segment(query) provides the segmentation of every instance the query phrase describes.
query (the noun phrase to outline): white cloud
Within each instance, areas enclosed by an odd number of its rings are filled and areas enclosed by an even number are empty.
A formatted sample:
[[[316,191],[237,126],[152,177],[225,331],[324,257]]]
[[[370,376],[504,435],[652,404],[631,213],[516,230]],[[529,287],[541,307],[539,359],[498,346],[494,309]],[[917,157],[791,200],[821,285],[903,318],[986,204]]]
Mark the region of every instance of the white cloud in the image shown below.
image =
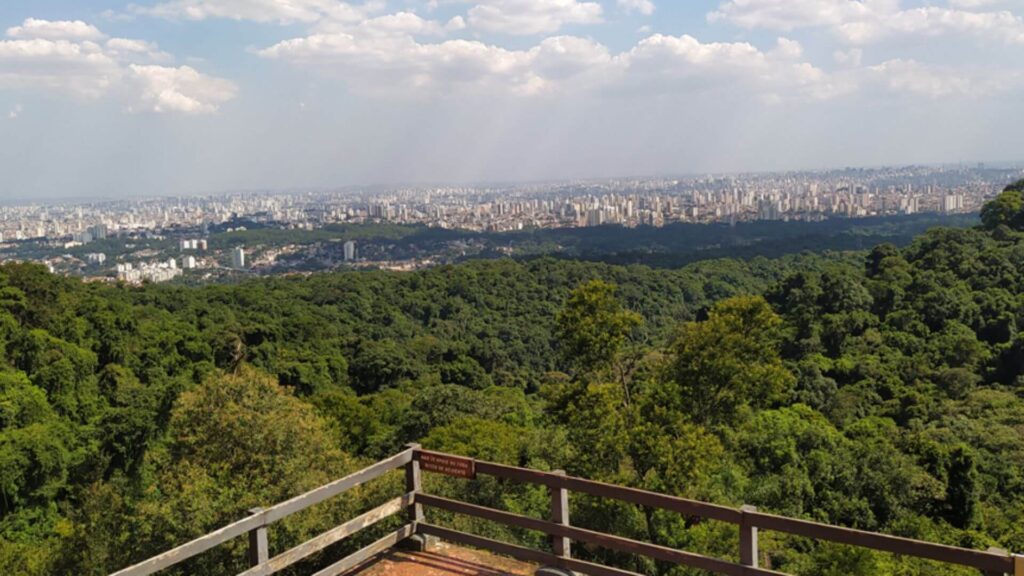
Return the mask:
[[[619,8],[627,13],[637,12],[643,15],[649,16],[653,14],[656,8],[654,4],[651,0],[617,0],[617,4]]]
[[[517,35],[532,35],[556,32],[566,25],[579,24],[594,24],[602,22],[602,7],[599,3],[574,0],[478,0],[468,12],[468,22],[470,27],[489,33]]]
[[[449,20],[445,25],[445,29],[449,31],[459,31],[465,29],[467,25],[464,18],[460,15],[456,15]]]
[[[949,4],[954,7],[971,9],[994,5],[999,3],[999,0],[950,0]]]
[[[285,41],[260,51],[260,56],[313,66],[323,71],[343,76],[352,87],[363,92],[411,95],[457,90],[469,90],[496,82],[510,89],[530,90],[525,52],[509,50],[477,41],[451,40],[439,43],[419,43],[410,36],[376,36],[347,32],[317,34]]]
[[[364,35],[381,36],[409,35],[414,36],[424,35],[435,36],[441,36],[445,34],[446,30],[445,26],[434,20],[427,20],[412,12],[403,11],[360,20],[355,22],[345,21],[334,19],[322,21],[313,28],[314,33],[352,32]]]
[[[117,62],[96,43],[89,41],[79,43],[63,40],[32,39],[28,40],[0,40],[0,88],[23,89],[39,89],[68,92],[76,96],[93,98],[103,95],[119,77],[122,70]]]
[[[890,37],[905,37],[909,36],[934,37],[956,35],[995,39],[1011,44],[1024,44],[1024,20],[1007,11],[991,12],[975,12],[935,7],[922,7],[878,15],[875,19],[842,24],[838,28],[840,34],[846,41],[856,44],[863,44]]]
[[[838,50],[833,53],[834,60],[840,65],[846,67],[860,67],[863,59],[863,50],[860,48],[852,48],[846,51]]]
[[[112,97],[122,101],[133,110],[168,111],[191,113],[211,112],[219,105],[234,96],[234,85],[227,81],[203,75],[188,67],[175,68],[158,65],[172,58],[154,44],[126,38],[113,38],[100,43],[85,37],[106,38],[92,26],[35,20],[30,20],[31,26],[24,25],[7,31],[8,39],[0,40],[0,90],[43,91],[90,99]],[[33,30],[32,34],[48,36],[28,38],[26,30]]]
[[[173,0],[150,6],[131,5],[130,11],[137,14],[170,19],[199,20],[216,19],[248,20],[263,23],[313,23],[326,18],[349,22],[359,20],[372,11],[382,8],[384,0],[372,0],[362,5],[355,5],[335,0]]]
[[[851,44],[860,45],[890,38],[934,37],[958,35],[986,39],[993,39],[1012,44],[1024,44],[1024,20],[1007,10],[981,12],[961,9],[956,7],[978,8],[987,3],[976,0],[960,0],[954,3],[953,8],[930,6],[903,9],[899,0],[728,0],[707,16],[711,22],[727,22],[748,29],[760,28],[789,31],[794,29],[818,27],[830,29],[841,39]]]
[[[96,41],[105,38],[103,34],[93,26],[81,21],[50,21],[31,18],[27,18],[22,25],[9,28],[6,33],[8,37],[22,39],[69,40],[79,41],[86,40]]]
[[[690,36],[651,35],[629,51],[614,55],[607,47],[591,39],[568,36],[549,37],[529,49],[511,50],[475,41],[453,40],[437,43],[421,43],[407,35],[384,37],[347,32],[313,35],[281,42],[258,52],[261,56],[306,66],[343,79],[356,91],[404,97],[412,95],[455,94],[484,91],[533,95],[599,88],[611,92],[639,90],[655,93],[704,90],[712,87],[729,86],[771,99],[828,97],[838,92],[824,72],[802,61],[802,47],[793,40],[780,38],[774,49],[764,52],[747,43],[703,43]]]
[[[954,97],[984,97],[1021,88],[1022,73],[1000,70],[985,70],[977,68],[969,70],[958,70],[947,67],[924,64],[914,60],[894,59],[853,72],[858,77],[858,82],[864,89],[881,88],[895,94],[919,96],[935,99]]]
[[[799,28],[822,26],[834,26],[853,21],[859,21],[877,12],[895,10],[898,5],[898,0],[866,0],[862,2],[857,0],[732,0],[722,3],[717,10],[709,14],[708,19],[713,22],[725,21],[744,28],[765,28],[785,31],[789,31]]]
[[[741,97],[748,96],[771,102],[787,100],[821,99],[833,97],[841,92],[825,72],[801,60],[802,49],[792,40],[780,39],[775,50],[765,52],[748,43],[703,43],[689,35],[675,37],[658,34],[642,40],[635,48],[622,56],[629,70],[624,82],[633,87],[658,91],[717,92],[724,89],[728,95]]]
[[[18,118],[23,111],[23,107],[19,104],[17,104],[9,111],[8,115],[8,119],[11,120]]]
[[[168,62],[173,61],[173,56],[166,52],[160,50],[159,46],[154,43],[134,39],[122,38],[111,38],[104,43],[108,52],[116,56],[120,59],[129,60],[134,60],[141,59],[145,61],[156,62]]]
[[[154,65],[139,65],[133,64],[128,67],[131,72],[130,82],[138,85],[137,102],[141,103],[142,110],[158,112],[179,112],[188,114],[211,113],[216,111],[221,104],[231,100],[236,96],[237,88],[232,82],[202,74],[187,65],[177,68]]]

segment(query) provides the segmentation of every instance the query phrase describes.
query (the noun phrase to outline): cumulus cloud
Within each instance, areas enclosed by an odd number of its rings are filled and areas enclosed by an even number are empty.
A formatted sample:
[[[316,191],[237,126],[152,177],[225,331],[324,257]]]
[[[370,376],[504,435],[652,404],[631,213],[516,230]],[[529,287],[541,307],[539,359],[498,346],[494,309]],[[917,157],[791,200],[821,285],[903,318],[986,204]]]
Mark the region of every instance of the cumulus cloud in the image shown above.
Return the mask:
[[[848,50],[838,50],[833,53],[834,60],[840,65],[846,67],[860,67],[863,59],[863,49],[859,48],[852,48]]]
[[[984,97],[1021,88],[1022,75],[1018,72],[999,70],[959,70],[943,66],[931,65],[908,59],[894,59],[853,72],[862,86],[881,88],[896,94],[906,94],[934,99],[953,97]]]
[[[780,38],[773,50],[763,51],[748,43],[703,43],[691,36],[652,35],[639,42],[633,49],[617,54],[592,39],[569,36],[548,37],[528,49],[512,50],[473,40],[453,40],[424,44],[408,35],[377,36],[346,32],[333,34],[316,34],[284,41],[259,51],[260,56],[310,67],[344,79],[354,90],[399,96],[463,93],[485,91],[506,94],[537,95],[599,89],[611,92],[638,91],[653,93],[706,90],[715,87],[728,86],[747,90],[756,97],[774,100],[786,98],[828,98],[838,91],[823,71],[803,61],[802,46],[793,40]]]
[[[599,3],[575,0],[478,0],[468,12],[468,24],[475,29],[490,33],[517,35],[532,35],[556,32],[566,25],[579,24],[594,24],[602,22],[602,8]]]
[[[718,43],[703,43],[689,35],[675,37],[658,34],[642,40],[635,48],[622,56],[628,70],[627,84],[644,90],[705,92],[726,90],[727,95],[739,97],[751,96],[769,102],[788,100],[821,99],[833,97],[840,92],[825,72],[801,60],[802,50],[793,40],[780,39],[775,50],[765,52],[746,42]]]
[[[93,26],[81,21],[50,21],[31,18],[27,18],[22,25],[9,28],[6,33],[9,38],[55,40],[59,39],[80,41],[87,40],[95,41],[105,38],[103,34]]]
[[[202,74],[187,65],[176,68],[154,65],[139,65],[133,64],[128,67],[132,75],[128,81],[135,84],[139,87],[137,99],[144,111],[165,112],[179,112],[188,114],[209,113],[216,111],[220,105],[233,99],[238,89],[232,82]]]
[[[651,0],[617,0],[617,4],[620,9],[627,13],[636,12],[648,16],[653,14],[656,8],[654,4]]]
[[[1010,44],[1024,44],[1024,20],[1007,11],[989,12],[975,12],[937,7],[931,6],[898,11],[887,14],[879,14],[874,19],[844,23],[837,28],[841,37],[850,43],[862,44],[890,37],[933,37],[957,35],[996,39]]]
[[[190,68],[165,67],[160,64],[173,59],[154,44],[129,38],[107,38],[94,27],[80,22],[52,22],[30,19],[22,25],[8,30],[6,39],[0,39],[0,89],[52,92],[90,99],[113,97],[124,101],[127,107],[139,111],[199,113],[210,112],[234,96],[234,85],[227,81],[203,75]]]
[[[790,31],[799,28],[819,26],[833,26],[852,21],[859,21],[878,11],[895,9],[898,3],[892,0],[779,0],[732,0],[722,3],[717,10],[710,13],[707,18],[713,22],[728,22],[744,28],[763,28],[786,31]]]
[[[284,24],[303,23],[307,24],[328,20],[343,22],[356,22],[375,12],[382,10],[386,4],[385,0],[366,0],[360,4],[345,2],[338,0],[169,0],[150,6],[131,5],[128,10],[134,14],[176,20],[190,20],[225,19]]]
[[[173,55],[163,51],[154,43],[144,41],[135,39],[121,38],[110,38],[105,44],[107,51],[120,59],[129,60],[138,60],[154,62],[168,62],[173,61]]]
[[[711,22],[726,22],[748,29],[760,28],[788,31],[800,28],[822,27],[830,29],[841,39],[851,44],[860,45],[889,38],[930,37],[957,35],[996,40],[1012,44],[1024,44],[1024,20],[1007,10],[991,11],[977,11],[961,8],[979,8],[988,3],[975,0],[959,0],[950,7],[930,6],[903,8],[898,0],[728,0],[707,16]]]

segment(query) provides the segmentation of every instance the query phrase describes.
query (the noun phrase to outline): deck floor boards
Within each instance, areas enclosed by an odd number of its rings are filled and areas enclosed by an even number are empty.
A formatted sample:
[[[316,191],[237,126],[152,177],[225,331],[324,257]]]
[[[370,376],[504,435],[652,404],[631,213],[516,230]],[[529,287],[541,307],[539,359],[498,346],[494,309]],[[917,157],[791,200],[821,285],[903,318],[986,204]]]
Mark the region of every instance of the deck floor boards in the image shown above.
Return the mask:
[[[442,543],[431,547],[430,551],[417,553],[399,550],[393,550],[348,574],[348,576],[531,576],[537,567],[482,551],[472,550]]]

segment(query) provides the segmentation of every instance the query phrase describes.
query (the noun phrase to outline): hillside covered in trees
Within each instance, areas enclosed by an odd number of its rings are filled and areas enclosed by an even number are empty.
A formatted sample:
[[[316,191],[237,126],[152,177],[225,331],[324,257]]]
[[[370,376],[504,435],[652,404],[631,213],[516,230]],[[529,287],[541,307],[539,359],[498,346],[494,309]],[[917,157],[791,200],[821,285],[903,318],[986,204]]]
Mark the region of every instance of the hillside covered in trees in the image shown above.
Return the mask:
[[[24,263],[0,266],[0,574],[105,574],[238,518],[250,508],[286,499],[417,441],[431,448],[729,504],[753,504],[767,511],[963,546],[1024,551],[1024,189],[1021,183],[985,207],[977,229],[932,228],[902,250],[886,243],[868,251],[700,262],[673,270],[553,259],[476,261],[407,274],[368,272],[256,280],[232,286],[179,287],[85,284]],[[582,497],[573,500],[574,524],[724,557],[734,554],[735,527]],[[804,575],[896,575],[959,574],[953,568],[768,533],[761,544],[775,570]],[[485,480],[463,483],[437,481],[430,489],[517,512],[543,516],[547,503],[543,490]],[[271,546],[280,550],[376,501],[388,487],[379,485],[274,527]],[[241,543],[192,562],[182,574],[234,574],[243,562]],[[695,574],[592,548],[578,554],[647,574]],[[540,536],[453,517],[443,521],[490,536],[545,546]]]

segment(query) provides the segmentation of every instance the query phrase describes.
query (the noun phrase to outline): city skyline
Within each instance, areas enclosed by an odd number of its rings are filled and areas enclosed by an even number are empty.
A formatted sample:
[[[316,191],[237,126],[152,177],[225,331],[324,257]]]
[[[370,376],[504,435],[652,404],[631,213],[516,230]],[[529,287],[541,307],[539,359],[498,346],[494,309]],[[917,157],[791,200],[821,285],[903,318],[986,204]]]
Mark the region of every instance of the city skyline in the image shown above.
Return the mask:
[[[24,198],[12,197],[8,198],[0,197],[0,207],[76,205],[126,201],[150,201],[228,197],[237,195],[262,196],[287,196],[314,193],[347,193],[356,194],[369,200],[377,196],[385,196],[399,190],[462,189],[485,190],[509,190],[533,187],[557,187],[579,184],[599,184],[613,182],[635,182],[672,180],[687,182],[705,179],[755,179],[765,177],[789,176],[807,179],[843,171],[932,170],[940,171],[990,169],[1024,172],[1024,161],[963,161],[946,163],[923,163],[900,165],[853,166],[754,171],[642,174],[567,178],[539,178],[530,180],[458,181],[387,182],[387,181],[338,185],[217,190],[145,195],[138,194],[127,197],[107,196],[84,197],[80,196]]]
[[[598,177],[818,169],[831,167],[1018,160],[1024,125],[1017,108],[1024,93],[1024,24],[1018,3],[1001,0],[720,0],[693,2],[646,0],[178,0],[51,0],[43,3],[16,0],[0,8],[0,198],[140,197],[250,189],[317,188],[371,183],[536,181]]]

